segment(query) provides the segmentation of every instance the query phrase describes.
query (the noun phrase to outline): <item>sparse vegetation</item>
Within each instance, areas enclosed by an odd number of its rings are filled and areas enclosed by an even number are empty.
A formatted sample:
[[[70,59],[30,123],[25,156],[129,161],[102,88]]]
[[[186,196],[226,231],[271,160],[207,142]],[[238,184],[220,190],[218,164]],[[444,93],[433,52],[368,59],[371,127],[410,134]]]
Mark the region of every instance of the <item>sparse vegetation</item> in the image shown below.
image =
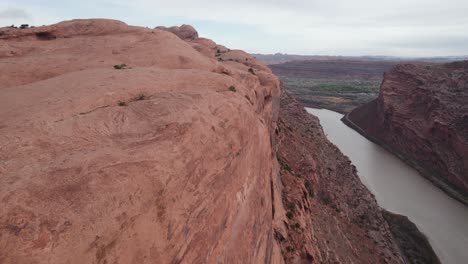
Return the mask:
[[[223,53],[226,53],[230,51],[229,48],[227,51],[223,51],[219,49],[217,49],[216,53],[220,55]]]
[[[312,184],[309,180],[306,180],[305,183],[305,187],[310,197],[310,198],[314,198],[315,195],[314,192]]]
[[[248,71],[250,73],[253,75],[257,75],[256,74],[253,68],[249,68]]]
[[[286,217],[289,219],[293,219],[294,217],[294,213],[290,211],[289,210],[286,214]]]
[[[121,70],[122,69],[126,69],[127,67],[127,65],[125,64],[118,64],[113,66],[115,70],[116,69]]]
[[[287,90],[307,107],[324,108],[333,110],[342,113],[346,113],[359,106],[377,97],[379,92],[383,72],[391,68],[396,62],[375,61],[377,62],[368,61],[356,62],[357,61],[335,60],[329,61],[315,60],[311,60],[306,62],[293,62],[275,65],[271,65],[273,72],[276,73],[283,82]]]
[[[218,58],[218,61],[224,61],[224,59],[222,58]]]
[[[292,175],[292,170],[290,166],[282,160],[280,156],[278,155],[277,154],[277,159],[279,163],[281,168],[291,173]]]
[[[236,92],[236,87],[232,85],[233,86],[231,86],[227,89],[232,92]]]
[[[141,93],[137,95],[134,99],[135,101],[139,101],[144,100],[148,97],[143,93]]]
[[[287,246],[286,249],[289,253],[290,252],[294,251],[294,248],[291,246]]]
[[[29,28],[29,25],[27,24],[22,24],[20,27],[20,29],[25,29]]]
[[[127,104],[125,101],[119,101],[118,103],[118,107],[119,106],[123,107],[128,105]]]

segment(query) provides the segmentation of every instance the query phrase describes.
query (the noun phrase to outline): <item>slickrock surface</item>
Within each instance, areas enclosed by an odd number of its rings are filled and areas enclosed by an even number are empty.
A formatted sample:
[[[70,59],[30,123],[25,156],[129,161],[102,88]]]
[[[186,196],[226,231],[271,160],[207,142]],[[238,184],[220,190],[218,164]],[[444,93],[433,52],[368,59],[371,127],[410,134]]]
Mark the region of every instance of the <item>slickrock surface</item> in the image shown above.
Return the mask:
[[[106,20],[75,20],[43,28],[8,30],[2,34],[0,66],[0,202],[0,263],[262,263],[269,259],[282,260],[272,238],[271,180],[276,174],[275,157],[272,153],[270,134],[274,125],[272,106],[279,94],[279,81],[269,70],[244,52],[234,51],[241,63],[227,61],[222,63],[215,58],[217,47],[203,47],[210,55],[196,51],[204,42],[185,42],[170,32],[128,26],[121,22]],[[56,37],[49,40],[38,38],[36,32],[45,32]],[[126,64],[129,68],[120,70],[112,68],[117,64]],[[251,67],[256,70],[255,76],[247,71]],[[235,86],[236,92],[228,91],[230,85]],[[118,106],[119,101],[125,102],[126,106]]]
[[[402,258],[374,197],[360,181],[355,168],[347,157],[342,154],[337,147],[327,140],[317,118],[307,113],[302,105],[283,92],[281,100],[280,112],[277,131],[278,137],[278,158],[280,166],[280,175],[283,186],[283,201],[287,216],[285,230],[275,230],[276,238],[285,254],[285,259],[292,263],[319,263],[402,263]]]
[[[286,98],[279,134],[275,134],[279,108],[280,83],[268,68],[243,51],[228,49],[207,39],[198,38],[188,25],[173,32],[129,26],[121,22],[110,20],[73,20],[45,27],[26,29],[0,28],[0,263],[285,263],[315,262],[364,263],[399,263],[401,259],[374,199],[359,181],[349,161],[324,137],[317,120],[307,115],[299,105]],[[279,172],[276,150],[303,178]],[[310,179],[316,198],[304,198],[304,179]],[[289,206],[292,201],[296,209],[283,209],[283,202]],[[289,225],[300,223],[297,234]],[[302,134],[311,124],[313,133]],[[299,132],[292,132],[292,125],[299,127]],[[294,217],[288,218],[290,210],[294,211]],[[317,141],[305,143],[310,138]]]
[[[468,205],[468,60],[440,65],[416,65],[408,64],[400,65],[385,74],[380,93],[377,99],[352,111],[349,115],[345,117],[344,121],[365,135],[383,145],[419,170],[424,175],[455,198]]]

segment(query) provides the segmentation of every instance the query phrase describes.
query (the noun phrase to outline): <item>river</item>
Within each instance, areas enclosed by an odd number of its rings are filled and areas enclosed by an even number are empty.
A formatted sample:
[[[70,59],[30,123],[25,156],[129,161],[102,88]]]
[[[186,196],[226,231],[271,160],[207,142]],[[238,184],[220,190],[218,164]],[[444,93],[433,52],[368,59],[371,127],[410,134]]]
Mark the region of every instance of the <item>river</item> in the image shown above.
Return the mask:
[[[308,112],[318,117],[328,139],[338,147],[352,162],[356,166],[360,179],[375,196],[380,206],[392,212],[405,215],[428,237],[429,241],[442,263],[447,264],[461,264],[468,263],[468,207],[451,198],[424,178],[415,170],[381,147],[367,139],[341,122],[342,114],[323,109],[305,108]]]

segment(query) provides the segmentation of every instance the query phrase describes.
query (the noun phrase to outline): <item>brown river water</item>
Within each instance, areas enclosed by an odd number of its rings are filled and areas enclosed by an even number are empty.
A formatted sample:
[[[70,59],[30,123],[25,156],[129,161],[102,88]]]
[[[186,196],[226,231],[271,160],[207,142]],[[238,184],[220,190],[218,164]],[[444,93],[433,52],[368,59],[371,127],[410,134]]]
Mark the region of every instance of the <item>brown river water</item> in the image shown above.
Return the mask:
[[[428,237],[429,241],[443,264],[468,264],[468,207],[451,198],[424,178],[415,170],[387,151],[364,137],[341,122],[342,114],[323,109],[305,108],[308,112],[318,117],[328,139],[338,147],[352,162],[356,166],[360,179],[375,196],[380,206],[392,212],[405,215]]]

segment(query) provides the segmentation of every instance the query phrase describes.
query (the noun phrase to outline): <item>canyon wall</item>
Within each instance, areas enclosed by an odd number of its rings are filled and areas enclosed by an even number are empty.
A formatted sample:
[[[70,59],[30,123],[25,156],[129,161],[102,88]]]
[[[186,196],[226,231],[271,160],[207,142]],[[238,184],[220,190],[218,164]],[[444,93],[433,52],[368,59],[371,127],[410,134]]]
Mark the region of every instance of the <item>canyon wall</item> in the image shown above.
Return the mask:
[[[298,103],[284,93],[280,109],[280,83],[267,67],[243,51],[229,49],[202,37],[190,26],[153,29],[129,26],[119,21],[94,19],[68,21],[49,26],[27,29],[0,28],[0,263],[286,263],[401,263],[402,259],[374,198],[360,182],[353,167],[337,148],[326,140],[317,119],[308,115]]]
[[[287,218],[285,222],[286,230],[275,229],[275,236],[285,254],[285,258],[288,263],[402,263],[401,255],[385,221],[374,197],[359,179],[356,168],[347,157],[343,155],[337,147],[327,140],[317,117],[307,113],[302,105],[286,93],[282,93],[277,132],[278,137],[277,156],[280,166],[279,176],[283,187],[282,198]]]
[[[346,123],[371,139],[379,143],[419,170],[421,173],[456,199],[468,204],[468,61],[462,61],[445,64],[435,65],[417,65],[407,64],[399,65],[385,74],[379,97],[375,100],[354,110],[343,119]]]

